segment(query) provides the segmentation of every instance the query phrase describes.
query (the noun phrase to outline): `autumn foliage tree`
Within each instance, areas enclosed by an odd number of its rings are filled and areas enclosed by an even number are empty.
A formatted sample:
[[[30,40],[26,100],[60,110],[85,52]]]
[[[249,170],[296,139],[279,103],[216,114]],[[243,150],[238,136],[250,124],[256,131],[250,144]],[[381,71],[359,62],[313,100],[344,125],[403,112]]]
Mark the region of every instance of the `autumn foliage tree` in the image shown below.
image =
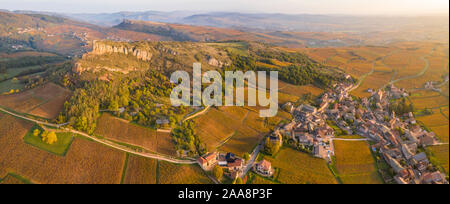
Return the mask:
[[[56,141],[57,143],[57,134],[56,136],[55,132],[51,132],[45,131],[42,135],[42,141],[48,144],[50,144],[50,145],[55,143]]]
[[[39,129],[35,129],[33,132],[33,136],[38,137],[41,133]]]
[[[223,176],[223,170],[220,166],[216,165],[213,170],[213,173],[215,177],[217,180],[221,180]]]

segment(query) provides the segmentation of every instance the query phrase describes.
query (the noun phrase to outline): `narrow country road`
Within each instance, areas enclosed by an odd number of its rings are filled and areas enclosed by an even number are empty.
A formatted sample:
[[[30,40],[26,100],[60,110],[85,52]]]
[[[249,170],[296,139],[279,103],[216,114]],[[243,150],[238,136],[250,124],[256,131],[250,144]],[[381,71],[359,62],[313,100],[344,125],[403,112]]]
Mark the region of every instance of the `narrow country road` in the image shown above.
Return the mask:
[[[186,117],[188,118],[183,119],[182,123],[184,123],[186,121],[194,118],[205,113],[209,110],[210,106],[205,107],[203,110],[202,110],[196,113],[192,114],[193,115]]]
[[[349,90],[348,92],[351,92],[359,88],[362,83],[363,83],[366,78],[374,73],[375,69],[376,60],[375,62],[374,60],[371,71],[361,76],[356,85]]]
[[[433,48],[431,52],[430,53],[426,55],[421,57],[421,58],[425,63],[425,65],[423,69],[418,73],[414,75],[407,76],[394,80],[392,80],[387,84],[383,87],[381,88],[385,88],[388,86],[392,84],[394,84],[401,81],[418,78],[424,75],[428,70],[430,66],[430,62],[429,61],[426,57],[430,56],[435,52],[436,48]]]
[[[82,136],[86,137],[94,141],[115,149],[133,154],[148,158],[160,160],[178,164],[195,164],[198,162],[191,160],[181,160],[161,155],[149,153],[139,153],[112,142],[99,139],[95,137],[82,132],[65,128],[62,129],[66,131],[67,132],[69,132],[81,135]],[[39,124],[57,128],[60,128],[60,125],[44,122],[25,117],[26,116],[19,115],[6,110],[0,107],[0,111],[19,118]]]
[[[393,51],[379,59],[375,59],[372,63],[372,67],[371,71],[361,76],[357,83],[353,88],[348,91],[349,93],[359,88],[360,86],[365,80],[368,76],[372,75],[375,71],[376,62],[380,61],[384,61],[385,58],[394,54],[399,51]]]
[[[244,168],[242,173],[241,175],[241,179],[247,175],[248,171],[253,167],[258,155],[261,150],[261,149],[264,145],[264,142],[261,142],[255,149],[252,154],[251,157]]]
[[[438,146],[445,145],[449,145],[449,143],[435,143],[437,144],[429,145],[430,146]]]

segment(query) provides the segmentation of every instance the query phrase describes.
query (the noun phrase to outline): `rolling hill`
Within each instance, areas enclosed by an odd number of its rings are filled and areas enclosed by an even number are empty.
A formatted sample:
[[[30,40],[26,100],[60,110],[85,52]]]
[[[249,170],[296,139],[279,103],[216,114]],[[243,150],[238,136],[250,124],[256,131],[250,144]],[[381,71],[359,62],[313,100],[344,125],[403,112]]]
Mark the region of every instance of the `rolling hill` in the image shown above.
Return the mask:
[[[107,28],[85,23],[79,22],[65,18],[40,14],[20,14],[8,12],[0,12],[0,52],[12,52],[24,50],[31,50],[51,52],[67,56],[72,56],[79,55],[91,49],[93,39],[94,40],[108,39],[115,40],[127,41],[146,40],[158,41],[161,37],[150,34],[121,30],[113,28]]]

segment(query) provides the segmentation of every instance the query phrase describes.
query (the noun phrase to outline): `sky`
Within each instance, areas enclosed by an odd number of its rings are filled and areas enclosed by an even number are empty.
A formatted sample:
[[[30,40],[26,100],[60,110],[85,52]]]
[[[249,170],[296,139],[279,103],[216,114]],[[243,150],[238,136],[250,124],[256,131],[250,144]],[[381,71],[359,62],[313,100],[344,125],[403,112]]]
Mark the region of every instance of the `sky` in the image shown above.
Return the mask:
[[[449,0],[0,0],[0,9],[15,10],[26,10],[79,13],[99,13],[104,12],[108,13],[122,11],[145,11],[149,10],[158,11],[172,11],[183,10],[207,12],[223,11],[230,12],[265,13],[309,14],[336,14],[359,15],[423,15],[448,14],[449,10]]]

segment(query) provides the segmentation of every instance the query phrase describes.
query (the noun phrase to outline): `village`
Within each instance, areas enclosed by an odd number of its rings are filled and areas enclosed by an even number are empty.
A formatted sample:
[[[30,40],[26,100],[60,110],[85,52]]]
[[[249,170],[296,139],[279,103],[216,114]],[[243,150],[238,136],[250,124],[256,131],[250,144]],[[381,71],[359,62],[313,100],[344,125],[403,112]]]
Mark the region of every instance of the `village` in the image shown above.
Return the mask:
[[[268,136],[268,141],[283,145],[283,138],[288,138],[294,141],[300,150],[310,153],[315,157],[321,158],[331,162],[334,152],[333,140],[338,139],[336,131],[341,131],[345,135],[357,135],[362,136],[363,140],[370,141],[372,151],[378,153],[392,169],[394,173],[392,182],[400,184],[448,184],[445,175],[432,165],[423,149],[425,147],[440,144],[435,134],[426,130],[418,124],[412,112],[397,115],[391,106],[392,101],[400,100],[408,95],[404,89],[400,89],[390,84],[385,90],[371,91],[371,97],[360,99],[351,96],[349,92],[353,88],[353,84],[340,83],[335,85],[333,89],[323,94],[317,101],[318,107],[302,104],[296,107],[291,103],[284,104],[282,108],[290,111],[294,118],[290,123],[277,127],[272,134]],[[209,171],[218,165],[226,169],[226,175],[233,179],[243,175],[245,160],[234,156],[232,153],[223,154],[219,153],[211,153],[202,157],[197,161],[204,170]],[[263,160],[255,164],[246,164],[253,166],[253,171],[261,176],[270,177],[274,170],[269,161]]]
[[[335,137],[335,132],[331,125],[335,125],[347,135],[359,135],[374,143],[372,146],[372,150],[381,154],[383,158],[396,174],[394,178],[397,184],[417,184],[448,183],[444,174],[436,170],[428,159],[426,153],[421,148],[439,143],[434,133],[424,130],[416,121],[413,113],[409,112],[399,116],[392,110],[391,102],[408,96],[404,89],[400,89],[391,84],[387,89],[373,92],[371,97],[359,100],[351,96],[349,92],[353,86],[349,84],[336,84],[333,90],[323,94],[319,101],[319,108],[307,105],[301,105],[297,108],[291,107],[291,111],[296,119],[279,130],[290,136],[304,148],[311,148],[314,156],[330,161],[334,154],[333,147],[333,141]]]

